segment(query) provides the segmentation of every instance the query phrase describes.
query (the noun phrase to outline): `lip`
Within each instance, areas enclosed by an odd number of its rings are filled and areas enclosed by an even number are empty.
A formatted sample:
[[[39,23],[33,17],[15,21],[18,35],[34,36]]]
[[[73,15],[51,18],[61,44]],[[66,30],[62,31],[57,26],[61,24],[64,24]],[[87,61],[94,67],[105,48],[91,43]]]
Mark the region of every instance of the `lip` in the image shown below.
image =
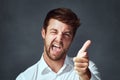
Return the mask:
[[[52,47],[61,48],[61,46],[56,44],[53,44]]]
[[[52,44],[51,48],[52,52],[52,53],[57,54],[61,52],[62,50],[62,46],[57,44]]]

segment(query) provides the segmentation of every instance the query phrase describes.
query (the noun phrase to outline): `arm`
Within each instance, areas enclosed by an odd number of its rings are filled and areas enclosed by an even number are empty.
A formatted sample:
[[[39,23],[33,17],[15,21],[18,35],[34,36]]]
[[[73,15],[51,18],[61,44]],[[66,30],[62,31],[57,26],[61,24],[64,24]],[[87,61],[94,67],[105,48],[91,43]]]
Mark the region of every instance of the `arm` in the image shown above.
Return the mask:
[[[79,79],[82,80],[99,80],[101,79],[97,79],[96,74],[97,76],[97,69],[93,63],[91,67],[91,63],[89,64],[90,61],[89,60],[87,50],[91,43],[91,42],[89,39],[88,42],[87,40],[81,49],[80,49],[76,57],[73,59],[74,63],[74,67],[77,72],[79,76]],[[89,66],[90,64],[90,68]]]

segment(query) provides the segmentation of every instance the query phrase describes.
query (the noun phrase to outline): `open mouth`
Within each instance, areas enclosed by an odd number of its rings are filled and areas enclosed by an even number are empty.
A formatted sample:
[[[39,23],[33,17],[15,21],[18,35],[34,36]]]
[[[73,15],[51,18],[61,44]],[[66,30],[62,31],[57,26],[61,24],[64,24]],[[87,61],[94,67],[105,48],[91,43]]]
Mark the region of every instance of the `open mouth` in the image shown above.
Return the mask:
[[[60,45],[54,44],[52,46],[52,50],[53,52],[57,52],[57,53],[62,51],[62,47]]]

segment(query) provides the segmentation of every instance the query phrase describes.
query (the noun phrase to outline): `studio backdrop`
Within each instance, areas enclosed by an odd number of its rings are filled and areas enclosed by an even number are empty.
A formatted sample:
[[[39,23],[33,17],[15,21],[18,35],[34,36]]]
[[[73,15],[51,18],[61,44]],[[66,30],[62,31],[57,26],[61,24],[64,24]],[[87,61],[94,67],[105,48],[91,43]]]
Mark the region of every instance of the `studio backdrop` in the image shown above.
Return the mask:
[[[43,52],[43,41],[41,35],[41,30],[45,16],[49,10],[60,7],[64,7],[72,9],[78,16],[80,18],[81,24],[80,28],[78,29],[74,40],[68,52],[68,55],[72,57],[76,56],[78,51],[86,40],[90,39],[92,41],[92,45],[90,47],[88,51],[89,57],[97,66],[101,75],[102,80],[120,80],[120,68],[120,63],[119,65],[120,57],[120,1],[118,0],[0,0],[0,80],[15,80],[16,77],[22,72],[26,69],[34,64],[40,59]]]

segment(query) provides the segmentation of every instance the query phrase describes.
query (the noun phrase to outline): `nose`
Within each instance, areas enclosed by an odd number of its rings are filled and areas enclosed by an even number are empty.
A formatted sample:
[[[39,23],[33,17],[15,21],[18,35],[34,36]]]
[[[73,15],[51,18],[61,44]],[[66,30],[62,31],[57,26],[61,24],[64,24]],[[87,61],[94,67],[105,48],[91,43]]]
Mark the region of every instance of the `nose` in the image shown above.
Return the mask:
[[[63,38],[63,37],[62,33],[58,34],[57,33],[56,39],[58,42],[62,42]]]

